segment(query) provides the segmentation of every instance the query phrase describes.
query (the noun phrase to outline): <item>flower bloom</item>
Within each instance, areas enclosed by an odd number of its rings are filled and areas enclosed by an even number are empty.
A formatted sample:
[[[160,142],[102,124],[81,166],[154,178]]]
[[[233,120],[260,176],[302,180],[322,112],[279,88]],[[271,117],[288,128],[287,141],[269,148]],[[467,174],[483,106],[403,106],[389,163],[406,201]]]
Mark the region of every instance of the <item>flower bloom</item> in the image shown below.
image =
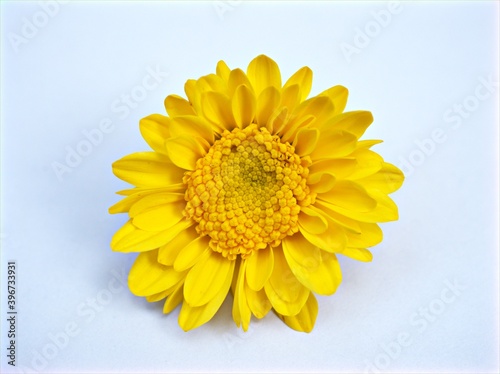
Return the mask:
[[[112,238],[111,249],[122,252],[140,252],[130,271],[128,282],[132,292],[152,302],[164,300],[163,313],[169,313],[181,303],[178,323],[186,331],[208,322],[220,307],[231,289],[233,296],[232,316],[237,326],[247,330],[252,316],[261,319],[272,309],[291,329],[308,332],[313,329],[319,306],[314,295],[332,295],[342,279],[337,253],[364,262],[373,258],[368,248],[382,241],[382,233],[377,223],[398,219],[397,207],[387,195],[400,187],[404,178],[402,172],[369,148],[381,141],[359,139],[374,119],[369,111],[344,112],[348,91],[343,86],[335,86],[308,100],[312,82],[312,70],[302,67],[283,84],[277,63],[262,54],[251,61],[246,72],[239,69],[231,70],[222,60],[217,64],[216,73],[185,82],[186,99],[172,94],[165,99],[166,115],[154,114],[140,120],[140,132],[153,151],[133,153],[115,162],[112,167],[115,175],[136,187],[117,193],[126,197],[110,208],[110,213],[128,213],[130,219]]]

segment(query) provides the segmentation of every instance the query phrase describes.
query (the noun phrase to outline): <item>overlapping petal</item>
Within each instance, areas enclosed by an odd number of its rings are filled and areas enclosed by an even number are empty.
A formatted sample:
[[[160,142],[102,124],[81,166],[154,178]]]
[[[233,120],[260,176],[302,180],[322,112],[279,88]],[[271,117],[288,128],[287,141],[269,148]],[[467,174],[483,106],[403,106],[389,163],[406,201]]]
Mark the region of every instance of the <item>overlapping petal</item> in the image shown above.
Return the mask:
[[[304,101],[310,93],[312,85],[312,79],[313,75],[312,70],[308,67],[304,67],[300,69],[289,78],[283,86],[283,89],[287,89],[288,87],[296,85],[299,90],[299,95],[300,101]]]
[[[157,250],[146,252],[139,254],[134,263],[129,274],[128,281],[130,290],[137,296],[148,296],[165,290],[175,285],[184,278],[185,273],[176,271],[171,267],[159,264],[156,260],[157,254]]]
[[[138,152],[124,157],[113,163],[113,171],[116,176],[125,181],[138,187],[146,187],[153,188],[169,186],[181,182],[184,171],[180,169],[165,155],[155,152]]]
[[[180,194],[184,192],[185,188],[183,184],[179,182],[179,184],[172,185],[167,187],[151,188],[137,188],[126,191],[119,191],[122,193],[127,193],[125,198],[120,201],[109,208],[109,213],[113,214],[118,213],[125,213],[129,211],[133,205],[144,197],[149,195],[156,194],[167,193]]]
[[[184,286],[184,298],[189,305],[193,307],[201,306],[206,304],[210,301],[215,298],[224,285],[228,275],[233,273],[234,267],[234,261],[229,261],[223,257],[218,253],[211,251],[207,251],[203,256],[187,274]]]
[[[236,89],[232,98],[231,104],[233,116],[237,126],[241,129],[246,127],[252,123],[253,123],[256,112],[256,100],[253,93],[249,87],[244,84],[240,84]]]
[[[264,287],[266,294],[274,309],[280,314],[290,316],[298,314],[307,300],[310,290],[302,284],[299,281],[293,273],[286,260],[282,248],[274,249],[274,266],[273,273]]]
[[[183,116],[188,116],[197,115],[193,107],[189,101],[177,95],[170,95],[166,97],[164,102],[165,108],[167,112],[170,117]]]
[[[404,180],[404,176],[400,169],[389,163],[383,162],[380,169],[376,172],[370,175],[362,177],[357,179],[357,183],[361,184],[366,188],[370,190],[374,189],[386,194],[392,193],[400,188]]]
[[[348,90],[344,86],[338,85],[330,88],[322,92],[319,96],[327,96],[332,102],[335,108],[332,110],[331,117],[341,114],[344,110],[346,106],[347,102],[348,94]]]
[[[283,251],[286,259],[293,273],[301,283],[315,293],[322,295],[330,295],[334,293],[342,280],[340,266],[334,254],[323,251],[308,241],[301,235],[294,235],[293,237],[287,238],[283,241]]]
[[[168,153],[172,161],[177,167],[188,170],[194,170],[195,166],[197,160],[206,154],[206,152],[209,147],[209,143],[201,137],[195,137],[187,135],[181,135],[179,136],[168,138],[165,144]]]
[[[236,278],[237,279],[235,287],[233,307],[232,312],[233,318],[235,322],[238,327],[242,327],[244,331],[247,331],[250,323],[251,315],[251,310],[248,304],[247,299],[247,295],[245,287],[246,279],[245,280],[246,272],[247,262],[243,261],[239,269],[238,274]]]
[[[268,248],[256,251],[249,257],[245,260],[246,266],[246,280],[249,287],[253,290],[258,291],[262,289],[268,280],[271,275],[273,271],[274,263],[274,257],[272,248],[268,247]]]
[[[247,69],[247,75],[254,89],[257,96],[265,89],[270,86],[281,89],[281,74],[278,66],[275,61],[264,55],[260,55],[251,61]]]
[[[256,318],[261,319],[272,309],[272,305],[267,296],[264,288],[258,291],[254,291],[248,286],[248,282],[246,282],[244,287],[248,306],[251,312]]]
[[[171,121],[170,118],[159,114],[154,114],[140,120],[139,126],[141,134],[151,148],[156,152],[163,154],[167,154],[165,147],[165,140],[170,137],[170,133],[169,126]]]
[[[308,299],[303,307],[299,313],[295,315],[291,316],[282,315],[278,314],[279,317],[291,328],[297,331],[302,332],[311,332],[315,324],[316,319],[318,312],[318,303],[316,299],[311,292]]]
[[[209,123],[202,118],[198,116],[192,115],[182,115],[174,118],[171,122],[169,127],[172,137],[180,136],[184,136],[199,137],[205,140],[210,144],[213,144],[214,140],[214,133]]]
[[[165,242],[159,249],[157,259],[159,263],[170,266],[173,266],[180,252],[191,243],[199,238],[199,236],[196,230],[195,226],[191,226],[179,232],[174,236],[171,237],[169,241]]]
[[[272,128],[269,127],[271,117],[276,111],[281,100],[281,95],[280,90],[273,86],[270,86],[263,90],[257,98],[256,105],[256,123],[267,128],[268,130],[272,132]]]
[[[231,264],[232,268],[227,273],[224,281],[217,293],[208,303],[201,306],[192,306],[186,301],[184,292],[184,300],[179,316],[178,322],[182,329],[186,331],[196,328],[209,321],[219,309],[227,295],[233,278],[234,264],[234,260]]]
[[[165,301],[163,309],[163,313],[167,314],[174,310],[183,300],[183,281],[179,282],[169,295]]]
[[[193,225],[193,221],[181,220],[166,230],[158,231],[151,231],[143,230],[137,227],[130,220],[115,233],[111,241],[111,247],[114,251],[125,252],[141,252],[148,251],[159,248],[171,240],[182,231]]]

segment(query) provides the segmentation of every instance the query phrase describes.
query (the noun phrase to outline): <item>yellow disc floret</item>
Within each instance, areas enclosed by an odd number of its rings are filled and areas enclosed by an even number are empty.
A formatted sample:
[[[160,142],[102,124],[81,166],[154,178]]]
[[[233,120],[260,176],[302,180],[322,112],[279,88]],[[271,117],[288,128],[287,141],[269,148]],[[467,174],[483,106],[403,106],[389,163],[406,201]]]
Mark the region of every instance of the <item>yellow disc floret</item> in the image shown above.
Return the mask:
[[[200,235],[208,235],[210,239],[210,247],[229,259],[235,259],[239,254],[244,258],[256,250],[279,245],[282,239],[297,232],[300,207],[310,205],[313,200],[306,181],[309,172],[308,163],[300,158],[289,143],[281,143],[279,137],[271,134],[264,128],[258,129],[255,124],[242,129],[226,130],[204,157],[197,160],[196,170],[186,173],[183,181],[186,185],[186,202],[185,215],[198,223],[197,230]]]

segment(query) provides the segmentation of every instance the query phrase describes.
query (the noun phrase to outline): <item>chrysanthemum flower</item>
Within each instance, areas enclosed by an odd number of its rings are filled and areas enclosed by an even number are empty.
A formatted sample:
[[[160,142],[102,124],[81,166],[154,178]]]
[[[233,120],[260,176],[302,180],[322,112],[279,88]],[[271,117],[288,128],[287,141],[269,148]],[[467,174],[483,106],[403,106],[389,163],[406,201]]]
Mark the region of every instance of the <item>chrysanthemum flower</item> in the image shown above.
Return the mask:
[[[237,325],[248,329],[252,315],[261,319],[272,309],[292,329],[309,332],[313,329],[319,306],[314,295],[332,295],[342,279],[337,254],[363,261],[371,261],[372,255],[367,248],[382,241],[382,232],[376,223],[397,220],[397,207],[387,195],[400,187],[404,177],[399,169],[385,161],[369,148],[381,141],[359,139],[374,119],[369,111],[343,112],[349,91],[341,86],[335,86],[307,100],[312,85],[312,71],[307,67],[301,68],[283,84],[277,63],[262,54],[249,63],[246,73],[240,69],[231,70],[222,60],[217,64],[216,73],[185,82],[186,99],[172,94],[164,100],[168,116],[155,114],[140,120],[140,131],[153,151],[131,154],[115,162],[112,167],[115,175],[136,187],[118,192],[126,197],[109,209],[111,213],[128,212],[130,219],[112,238],[111,247],[117,252],[140,252],[129,274],[129,287],[134,294],[153,302],[165,299],[163,313],[169,313],[182,303],[178,323],[186,331],[204,324],[214,316],[230,291],[233,295],[233,318]]]

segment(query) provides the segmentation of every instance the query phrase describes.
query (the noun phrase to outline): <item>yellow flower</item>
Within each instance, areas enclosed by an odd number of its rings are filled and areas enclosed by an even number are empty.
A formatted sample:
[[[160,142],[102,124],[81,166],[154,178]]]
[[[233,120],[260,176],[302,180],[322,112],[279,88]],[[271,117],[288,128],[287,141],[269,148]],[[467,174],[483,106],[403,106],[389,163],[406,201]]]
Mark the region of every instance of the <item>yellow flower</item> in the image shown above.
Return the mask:
[[[312,85],[312,71],[307,67],[301,68],[282,85],[280,70],[275,62],[262,54],[250,62],[246,73],[240,69],[231,70],[222,60],[217,65],[216,72],[185,83],[187,99],[172,94],[164,100],[168,116],[153,114],[139,121],[141,133],[153,151],[134,153],[114,162],[114,174],[135,187],[117,193],[126,197],[110,208],[110,213],[128,212],[130,220],[112,237],[111,248],[117,252],[140,252],[129,274],[129,287],[134,294],[153,302],[165,299],[163,313],[169,313],[182,303],[178,323],[186,331],[208,322],[217,312],[230,290],[234,296],[232,314],[237,326],[247,330],[252,316],[261,319],[272,309],[290,327],[299,331],[311,332],[319,309],[314,294],[332,295],[341,282],[341,272],[336,255],[341,254],[360,261],[371,261],[372,255],[366,248],[378,244],[383,238],[377,222],[397,220],[397,206],[387,195],[400,187],[404,178],[402,172],[369,148],[381,141],[359,139],[373,120],[371,113],[366,111],[343,112],[349,91],[341,86],[335,86],[307,100]]]

